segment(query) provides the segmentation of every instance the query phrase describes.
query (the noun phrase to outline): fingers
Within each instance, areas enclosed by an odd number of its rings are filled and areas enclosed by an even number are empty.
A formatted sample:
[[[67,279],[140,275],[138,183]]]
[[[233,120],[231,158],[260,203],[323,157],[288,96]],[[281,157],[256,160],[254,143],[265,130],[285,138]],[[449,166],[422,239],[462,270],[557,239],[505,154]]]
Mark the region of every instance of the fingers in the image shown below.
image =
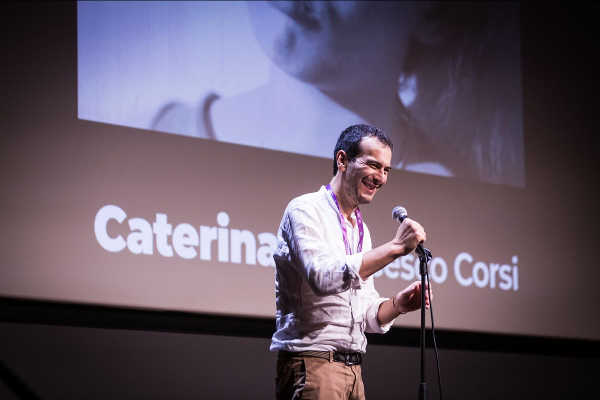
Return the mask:
[[[424,242],[426,239],[426,234],[423,227],[417,222],[408,218],[406,218],[398,227],[395,238],[398,244],[404,247],[404,254],[408,254],[416,248],[418,244]]]
[[[433,292],[431,288],[427,282],[426,283],[426,289],[425,294],[426,304],[426,308],[429,309],[430,307],[431,302],[433,299]]]
[[[404,291],[413,299],[418,303],[420,309],[421,299],[421,281],[415,281],[409,285]],[[431,302],[433,299],[433,291],[428,283],[429,282],[425,282],[425,305],[426,309],[430,309]]]
[[[414,220],[406,219],[405,222],[410,225],[413,231],[418,243],[423,243],[426,239],[426,233],[422,225],[415,221]]]
[[[426,280],[425,285],[425,301],[426,309],[429,309],[431,300],[433,299],[433,292],[428,282]],[[420,282],[419,281],[419,290],[421,286]]]
[[[409,218],[406,218],[401,225],[405,225],[405,228],[409,234],[412,234],[418,243],[424,242],[426,239],[426,233],[422,225],[415,221]]]

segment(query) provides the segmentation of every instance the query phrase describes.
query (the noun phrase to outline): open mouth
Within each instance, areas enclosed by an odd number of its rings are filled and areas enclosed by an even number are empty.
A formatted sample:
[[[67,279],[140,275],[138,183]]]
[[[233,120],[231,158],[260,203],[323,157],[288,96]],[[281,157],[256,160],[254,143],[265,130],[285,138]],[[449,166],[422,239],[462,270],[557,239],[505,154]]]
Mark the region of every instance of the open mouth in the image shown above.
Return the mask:
[[[379,185],[374,184],[370,179],[368,179],[365,178],[361,181],[365,187],[370,191],[373,192],[381,186]]]

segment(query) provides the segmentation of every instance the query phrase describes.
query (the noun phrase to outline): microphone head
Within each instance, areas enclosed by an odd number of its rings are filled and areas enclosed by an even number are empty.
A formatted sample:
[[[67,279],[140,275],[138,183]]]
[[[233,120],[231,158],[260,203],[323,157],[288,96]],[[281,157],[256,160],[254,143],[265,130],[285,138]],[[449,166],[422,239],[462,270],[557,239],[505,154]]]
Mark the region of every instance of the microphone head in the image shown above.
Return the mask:
[[[392,213],[393,219],[398,221],[401,222],[407,217],[407,212],[405,208],[400,206],[396,206],[395,208],[394,206]]]

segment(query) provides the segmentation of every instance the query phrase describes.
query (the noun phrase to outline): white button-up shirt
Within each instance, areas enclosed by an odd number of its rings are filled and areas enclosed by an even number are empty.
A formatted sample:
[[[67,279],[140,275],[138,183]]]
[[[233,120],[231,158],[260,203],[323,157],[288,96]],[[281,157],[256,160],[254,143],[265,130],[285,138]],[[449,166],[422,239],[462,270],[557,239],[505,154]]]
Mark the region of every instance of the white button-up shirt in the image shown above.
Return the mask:
[[[394,322],[381,326],[376,318],[380,304],[387,298],[381,298],[375,289],[372,276],[363,281],[358,274],[361,265],[364,252],[371,250],[372,245],[369,231],[365,223],[362,252],[356,253],[359,237],[355,214],[352,214],[353,223],[344,218],[348,238],[353,254],[347,255],[341,227],[338,208],[326,188],[322,186],[318,192],[306,194],[293,199],[286,208],[278,231],[278,248],[274,256],[276,267],[275,287],[276,297],[276,331],[272,338],[271,351],[282,350],[294,352],[308,350],[365,352],[367,343],[364,332],[386,333]]]

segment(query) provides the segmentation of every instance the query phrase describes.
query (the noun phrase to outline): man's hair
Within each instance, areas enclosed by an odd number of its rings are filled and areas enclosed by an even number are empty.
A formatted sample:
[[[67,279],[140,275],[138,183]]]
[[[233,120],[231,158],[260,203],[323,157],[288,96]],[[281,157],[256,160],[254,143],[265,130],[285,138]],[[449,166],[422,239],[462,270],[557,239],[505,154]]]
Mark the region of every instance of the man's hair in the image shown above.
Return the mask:
[[[333,175],[335,176],[338,170],[336,156],[339,150],[344,150],[348,158],[349,162],[353,160],[360,155],[360,143],[364,137],[375,137],[382,143],[388,146],[392,151],[393,147],[393,144],[384,131],[373,126],[362,124],[349,126],[341,133],[338,139],[334,150],[333,165]]]

